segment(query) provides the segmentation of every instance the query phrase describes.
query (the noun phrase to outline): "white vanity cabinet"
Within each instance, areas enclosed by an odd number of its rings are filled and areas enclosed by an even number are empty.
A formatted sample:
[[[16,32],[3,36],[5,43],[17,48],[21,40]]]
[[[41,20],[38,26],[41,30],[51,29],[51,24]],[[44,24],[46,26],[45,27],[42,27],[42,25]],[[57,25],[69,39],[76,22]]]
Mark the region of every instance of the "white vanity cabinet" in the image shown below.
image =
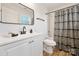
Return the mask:
[[[7,55],[6,52],[5,47],[0,47],[0,56],[6,56]]]
[[[8,49],[7,50],[7,55],[10,56],[29,56],[30,54],[30,48],[27,42],[19,45],[18,45],[15,47]]]
[[[24,38],[20,40],[10,43],[1,47],[0,48],[0,55],[1,55],[5,56],[3,55],[10,56],[41,56],[43,51],[43,36],[39,35],[31,37],[27,38]],[[4,47],[4,48],[3,49],[3,47]]]
[[[32,52],[32,56],[41,56],[43,53],[43,40],[42,39],[44,38],[40,37],[41,38],[36,37],[33,39],[36,39],[32,41],[34,42],[31,43]]]

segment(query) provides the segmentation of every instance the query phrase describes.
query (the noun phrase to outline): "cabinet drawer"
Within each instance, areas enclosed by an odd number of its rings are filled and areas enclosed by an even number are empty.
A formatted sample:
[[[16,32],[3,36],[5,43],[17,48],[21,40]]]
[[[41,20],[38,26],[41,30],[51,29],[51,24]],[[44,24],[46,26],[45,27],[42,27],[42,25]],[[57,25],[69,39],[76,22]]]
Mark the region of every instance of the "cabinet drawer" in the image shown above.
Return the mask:
[[[28,43],[30,39],[22,39],[24,40],[19,40],[14,42],[8,43],[10,44],[5,45],[6,49],[13,48],[14,47],[18,47],[16,46],[20,45],[24,43]]]

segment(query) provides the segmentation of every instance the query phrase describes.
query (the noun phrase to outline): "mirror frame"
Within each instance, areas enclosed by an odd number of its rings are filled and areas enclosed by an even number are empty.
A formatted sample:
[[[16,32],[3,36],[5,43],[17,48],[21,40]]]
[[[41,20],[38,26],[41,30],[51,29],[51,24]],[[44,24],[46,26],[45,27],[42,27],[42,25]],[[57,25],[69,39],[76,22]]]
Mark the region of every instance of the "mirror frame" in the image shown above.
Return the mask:
[[[6,24],[10,24],[19,25],[34,25],[34,15],[34,10],[28,7],[21,3],[17,3],[33,11],[33,18],[32,22],[33,22],[32,24],[26,24],[16,23],[4,22],[2,20],[2,5],[1,8],[1,19],[0,23]],[[2,4],[1,2],[0,4]]]

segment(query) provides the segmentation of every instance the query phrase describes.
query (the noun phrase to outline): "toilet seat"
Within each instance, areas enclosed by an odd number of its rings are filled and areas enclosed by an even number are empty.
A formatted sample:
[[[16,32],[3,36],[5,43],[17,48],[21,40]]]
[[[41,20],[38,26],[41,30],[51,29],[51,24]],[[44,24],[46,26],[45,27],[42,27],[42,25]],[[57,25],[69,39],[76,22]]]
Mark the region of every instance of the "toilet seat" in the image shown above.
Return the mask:
[[[44,43],[49,46],[53,46],[52,47],[56,45],[56,42],[53,40],[47,39],[43,41],[45,42]]]

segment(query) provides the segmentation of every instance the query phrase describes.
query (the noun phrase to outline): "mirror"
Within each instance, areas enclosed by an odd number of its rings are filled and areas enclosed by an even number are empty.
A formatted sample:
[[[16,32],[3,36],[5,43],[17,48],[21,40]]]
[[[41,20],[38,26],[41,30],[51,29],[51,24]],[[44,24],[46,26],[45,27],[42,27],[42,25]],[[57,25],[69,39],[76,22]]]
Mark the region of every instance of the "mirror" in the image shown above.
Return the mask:
[[[33,25],[34,23],[34,11],[30,8],[20,3],[1,3],[1,8],[2,6],[1,10],[2,8],[2,15],[1,13],[2,17],[1,20],[2,18],[2,23],[6,23],[15,24],[28,25]]]

